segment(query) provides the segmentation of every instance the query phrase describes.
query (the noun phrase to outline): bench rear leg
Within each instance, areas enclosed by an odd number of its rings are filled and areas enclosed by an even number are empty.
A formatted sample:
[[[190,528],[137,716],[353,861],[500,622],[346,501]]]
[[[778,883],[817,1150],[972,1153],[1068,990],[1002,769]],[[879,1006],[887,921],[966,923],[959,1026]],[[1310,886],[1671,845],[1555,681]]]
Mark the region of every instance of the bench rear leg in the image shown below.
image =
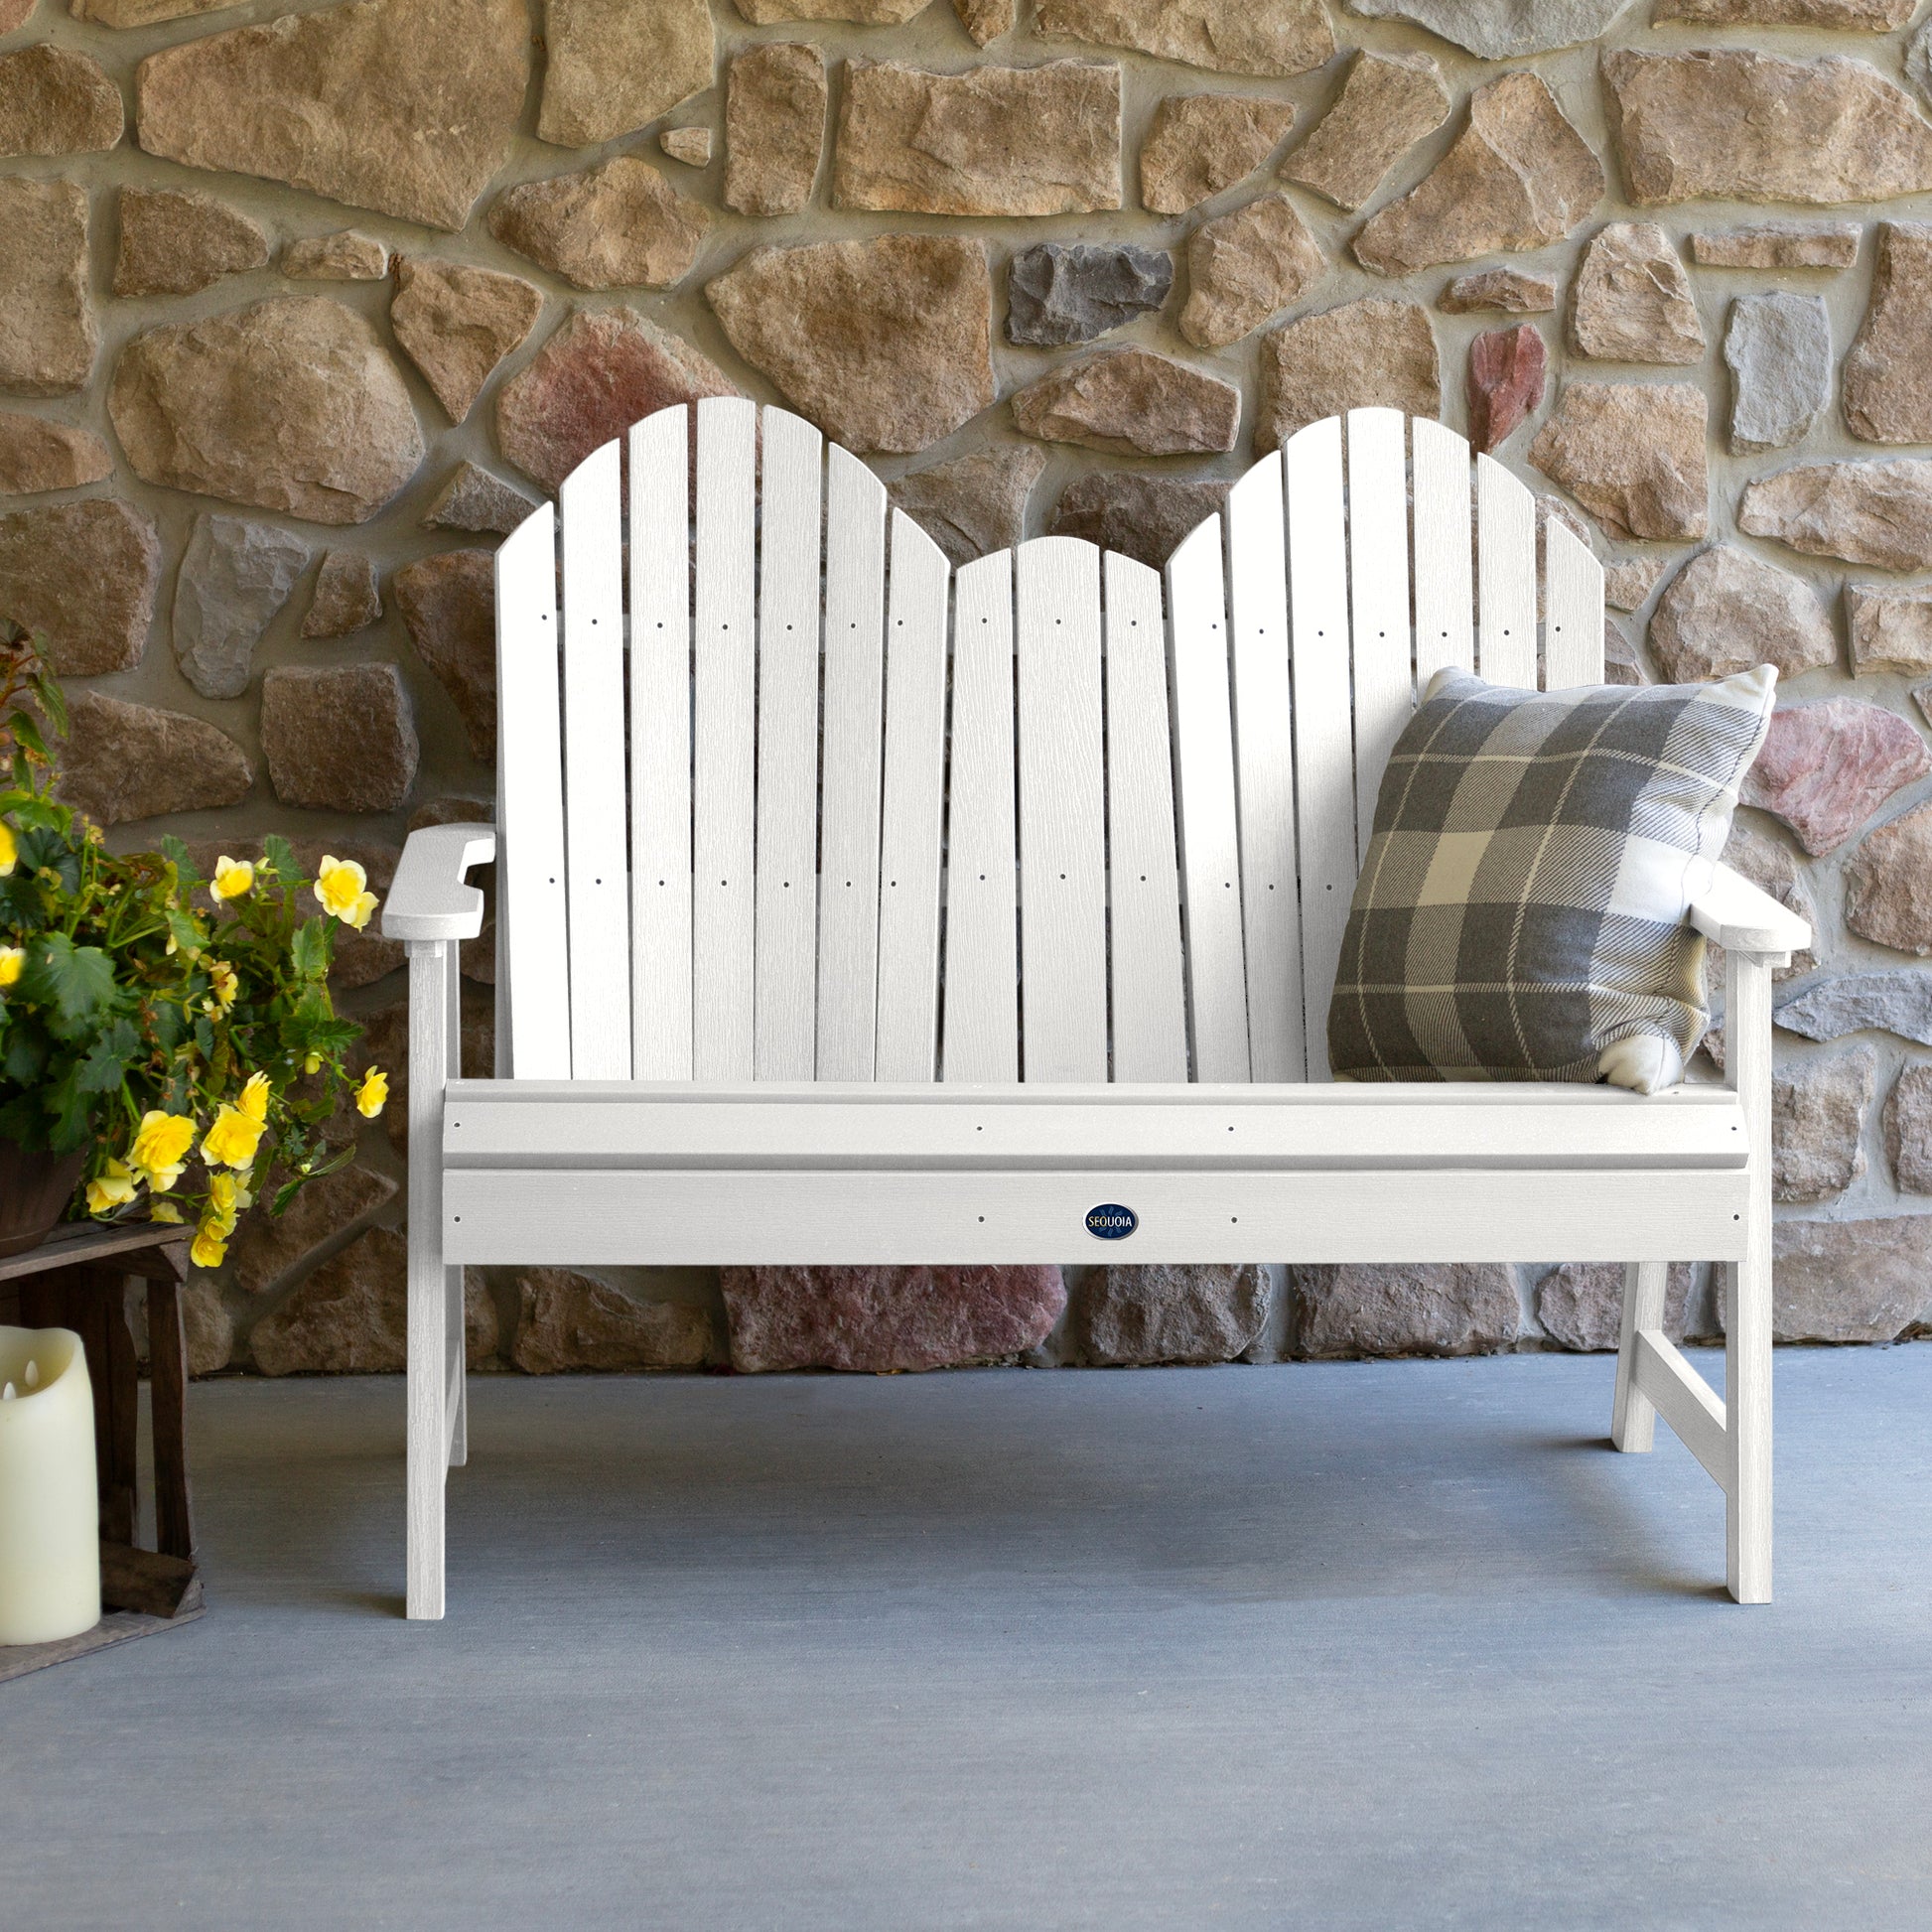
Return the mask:
[[[444,1614],[446,1477],[451,1451],[448,1407],[451,1396],[451,1327],[462,1347],[461,1269],[446,1269],[442,1249],[442,1113],[453,1048],[451,1022],[457,999],[455,944],[410,942],[409,1209],[407,1239],[407,1524],[406,1612],[411,1619],[440,1619]]]
[[[1611,1430],[1612,1445],[1622,1452],[1643,1452],[1653,1449],[1656,1409],[1647,1396],[1637,1387],[1635,1372],[1635,1335],[1640,1328],[1661,1328],[1664,1319],[1667,1283],[1667,1264],[1658,1262],[1626,1263]]]

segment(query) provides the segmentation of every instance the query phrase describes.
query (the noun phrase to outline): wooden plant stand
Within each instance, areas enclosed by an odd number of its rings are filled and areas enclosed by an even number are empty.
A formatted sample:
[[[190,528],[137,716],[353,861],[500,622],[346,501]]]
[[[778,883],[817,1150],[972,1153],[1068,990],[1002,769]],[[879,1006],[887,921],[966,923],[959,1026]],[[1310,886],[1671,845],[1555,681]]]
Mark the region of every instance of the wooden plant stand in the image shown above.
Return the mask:
[[[161,1223],[111,1225],[64,1224],[36,1250],[0,1259],[0,1323],[73,1329],[83,1340],[93,1397],[101,1546],[103,1617],[95,1628],[76,1637],[43,1645],[0,1646],[0,1681],[200,1616],[205,1608],[195,1551],[185,1441],[186,1348],[179,1291],[187,1272],[188,1229]],[[155,1491],[156,1551],[135,1548],[138,1392],[136,1356],[124,1310],[130,1279],[145,1283],[151,1365],[151,1429]]]

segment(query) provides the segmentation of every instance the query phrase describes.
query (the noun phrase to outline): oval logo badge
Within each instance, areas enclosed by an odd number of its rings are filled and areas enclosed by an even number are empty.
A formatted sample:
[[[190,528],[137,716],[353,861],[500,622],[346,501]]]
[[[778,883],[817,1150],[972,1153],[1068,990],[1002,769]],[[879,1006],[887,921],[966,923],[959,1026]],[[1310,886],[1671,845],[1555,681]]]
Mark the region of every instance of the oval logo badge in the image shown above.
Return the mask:
[[[1138,1227],[1138,1217],[1132,1209],[1119,1203],[1102,1203],[1090,1208],[1085,1215],[1085,1225],[1089,1233],[1098,1239],[1119,1240],[1131,1235]]]

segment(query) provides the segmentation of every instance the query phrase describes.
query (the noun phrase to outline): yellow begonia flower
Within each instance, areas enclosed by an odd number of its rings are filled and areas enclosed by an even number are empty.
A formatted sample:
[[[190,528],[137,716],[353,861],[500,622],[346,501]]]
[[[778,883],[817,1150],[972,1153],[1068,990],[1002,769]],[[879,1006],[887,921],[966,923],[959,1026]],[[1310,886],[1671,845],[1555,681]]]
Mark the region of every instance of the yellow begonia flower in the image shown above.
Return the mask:
[[[381,1113],[388,1097],[388,1077],[384,1071],[372,1065],[355,1092],[354,1099],[358,1112],[365,1118],[373,1119]]]
[[[182,1224],[183,1216],[179,1208],[172,1203],[164,1200],[151,1201],[150,1218],[153,1222],[174,1225]]]
[[[271,1095],[269,1081],[265,1072],[257,1071],[246,1082],[236,1103],[239,1111],[258,1123],[265,1123]]]
[[[219,960],[210,960],[207,967],[210,981],[210,996],[204,1004],[209,1017],[220,1018],[231,1008],[238,994],[238,977],[230,964]]]
[[[24,947],[12,946],[0,946],[0,988],[12,986],[20,980],[24,971],[26,955]]]
[[[319,1071],[322,1061],[320,1054],[313,1051],[306,1055],[304,1062],[304,1073],[312,1075]]]
[[[144,1114],[128,1157],[130,1169],[156,1191],[166,1191],[178,1179],[197,1131],[193,1116],[178,1116],[152,1109]]]
[[[123,1163],[109,1159],[100,1175],[86,1183],[86,1203],[90,1214],[100,1215],[117,1206],[126,1204],[135,1198],[138,1184],[128,1167]]]
[[[4,820],[0,820],[0,877],[5,877],[14,872],[18,856],[17,844],[14,833]]]
[[[245,1204],[241,1183],[235,1174],[214,1173],[209,1176],[208,1199],[202,1226],[216,1225],[224,1235],[232,1232],[240,1208]]]
[[[263,1124],[233,1106],[223,1104],[202,1144],[202,1157],[210,1166],[241,1168],[251,1165],[264,1130]]]
[[[315,897],[330,914],[358,930],[366,925],[378,902],[375,895],[366,890],[366,874],[361,866],[351,861],[342,861],[326,855],[321,860],[314,888]]]
[[[235,898],[248,893],[254,884],[254,868],[251,862],[233,860],[224,854],[217,858],[213,878],[208,890],[211,897],[217,903]]]
[[[205,1221],[198,1231],[190,1250],[190,1258],[195,1266],[210,1270],[220,1267],[225,1259],[226,1239],[217,1227]]]

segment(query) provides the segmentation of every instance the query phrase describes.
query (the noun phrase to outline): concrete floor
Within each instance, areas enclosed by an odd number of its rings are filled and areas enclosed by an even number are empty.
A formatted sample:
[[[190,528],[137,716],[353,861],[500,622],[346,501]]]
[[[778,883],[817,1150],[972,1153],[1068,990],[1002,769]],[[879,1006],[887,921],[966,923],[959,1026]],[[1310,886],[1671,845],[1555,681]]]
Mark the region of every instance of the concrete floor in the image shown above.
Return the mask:
[[[8,1928],[811,1928],[1577,1927],[1925,1928],[1932,1920],[1932,1524],[1928,1524],[1932,1346],[1780,1354],[1777,1603],[1745,1612],[1724,1601],[1721,1498],[1666,1431],[1650,1458],[1606,1451],[1609,1358],[835,1379],[482,1380],[473,1385],[473,1464],[452,1478],[451,1617],[439,1627],[401,1621],[400,1382],[213,1383],[193,1391],[193,1451],[212,1611],[203,1622],[0,1687],[0,1924]]]

